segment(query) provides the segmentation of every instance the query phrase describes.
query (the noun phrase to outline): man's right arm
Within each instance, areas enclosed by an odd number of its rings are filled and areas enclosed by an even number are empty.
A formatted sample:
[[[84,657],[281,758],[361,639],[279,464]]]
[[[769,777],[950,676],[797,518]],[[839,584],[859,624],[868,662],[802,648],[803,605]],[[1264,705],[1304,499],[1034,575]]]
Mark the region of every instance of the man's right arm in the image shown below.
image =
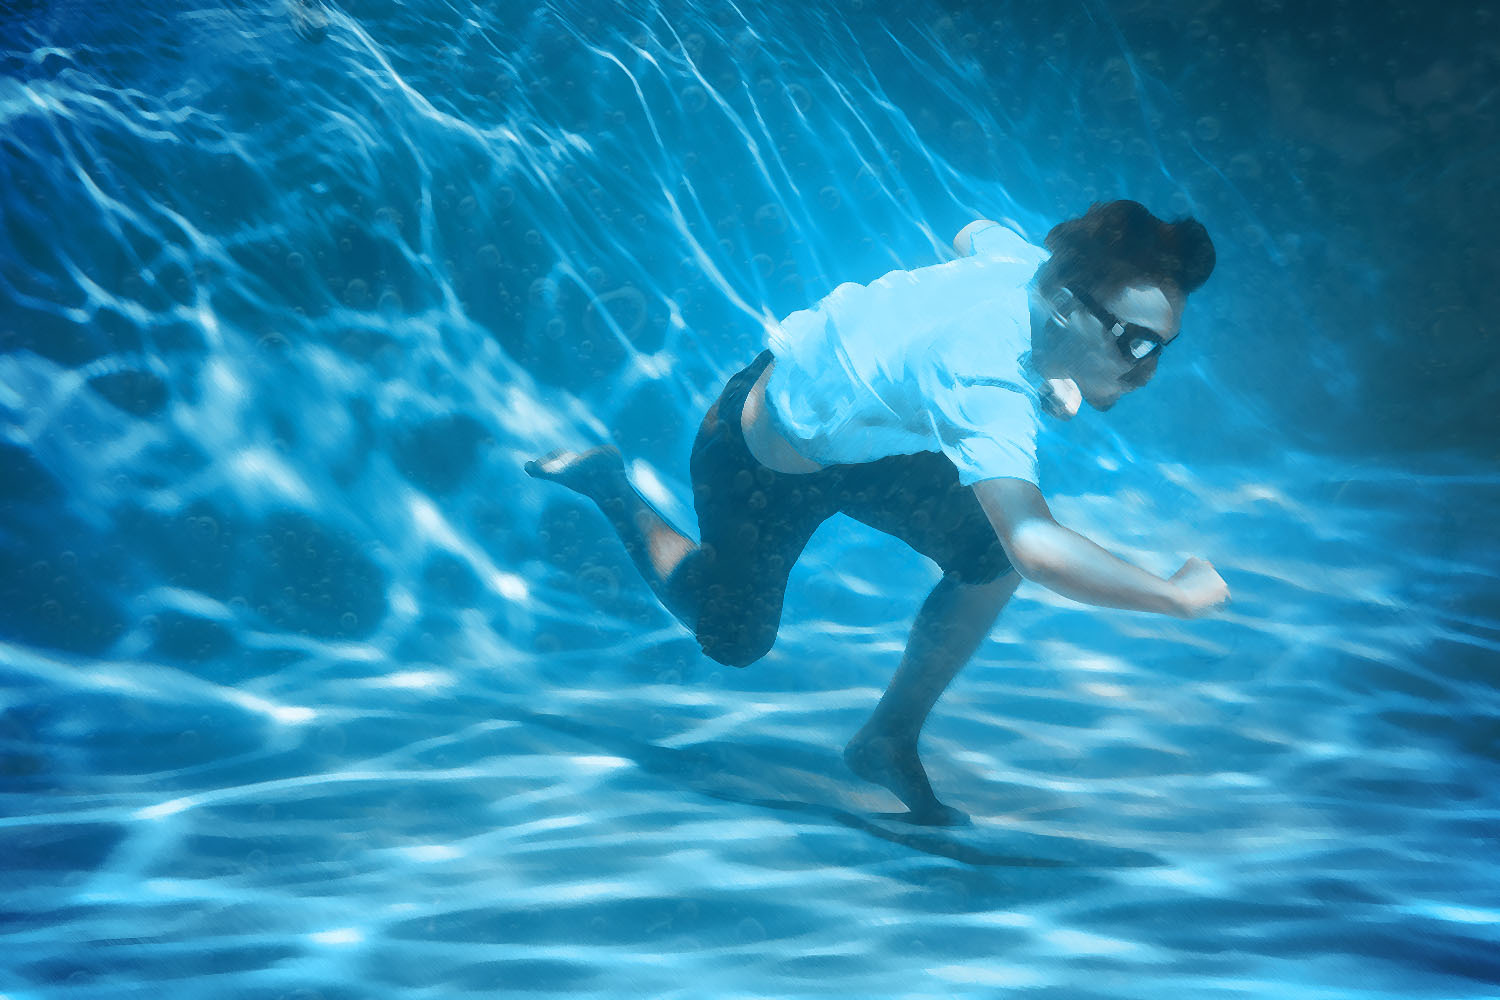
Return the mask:
[[[1160,613],[1186,618],[1199,617],[1228,600],[1228,589],[1209,563],[1200,559],[1191,559],[1168,581],[1116,557],[1087,538],[1057,523],[1038,488],[1030,482],[1012,477],[980,481],[973,487],[1013,566],[1025,578],[1076,601],[1097,606]]]

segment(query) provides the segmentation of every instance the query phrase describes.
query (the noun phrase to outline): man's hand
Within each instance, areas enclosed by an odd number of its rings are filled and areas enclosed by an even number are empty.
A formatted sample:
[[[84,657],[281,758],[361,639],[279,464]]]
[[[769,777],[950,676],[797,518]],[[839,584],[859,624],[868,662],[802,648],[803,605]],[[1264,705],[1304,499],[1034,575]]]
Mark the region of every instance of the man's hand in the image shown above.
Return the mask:
[[[1179,617],[1190,619],[1203,617],[1228,602],[1230,595],[1227,585],[1208,560],[1195,557],[1189,559],[1169,580],[1180,592],[1182,602]]]

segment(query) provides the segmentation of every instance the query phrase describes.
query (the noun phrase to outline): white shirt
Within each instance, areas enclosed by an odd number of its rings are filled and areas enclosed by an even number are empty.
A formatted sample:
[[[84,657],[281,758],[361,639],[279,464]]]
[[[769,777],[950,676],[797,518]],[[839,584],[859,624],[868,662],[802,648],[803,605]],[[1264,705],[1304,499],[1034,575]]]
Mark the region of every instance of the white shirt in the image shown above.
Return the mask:
[[[765,394],[772,423],[804,457],[823,465],[863,463],[894,455],[933,451],[950,457],[964,486],[990,478],[1013,477],[1037,483],[1036,441],[1042,418],[1035,374],[1028,370],[1031,337],[1027,285],[1047,253],[997,224],[972,234],[973,256],[909,271],[895,270],[867,285],[843,283],[811,309],[794,312],[768,332],[775,363]]]

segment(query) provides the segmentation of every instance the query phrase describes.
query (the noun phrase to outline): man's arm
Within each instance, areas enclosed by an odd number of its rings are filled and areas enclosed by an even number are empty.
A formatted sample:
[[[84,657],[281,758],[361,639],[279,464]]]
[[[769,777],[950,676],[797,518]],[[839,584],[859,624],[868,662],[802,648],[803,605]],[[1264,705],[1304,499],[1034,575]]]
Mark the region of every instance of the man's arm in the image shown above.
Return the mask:
[[[1116,557],[1087,538],[1057,523],[1036,485],[1019,479],[1001,478],[978,482],[973,488],[1015,569],[1024,577],[1073,600],[1097,606],[1161,613],[1186,618],[1202,616],[1228,599],[1227,587],[1208,562],[1192,558],[1168,581]]]

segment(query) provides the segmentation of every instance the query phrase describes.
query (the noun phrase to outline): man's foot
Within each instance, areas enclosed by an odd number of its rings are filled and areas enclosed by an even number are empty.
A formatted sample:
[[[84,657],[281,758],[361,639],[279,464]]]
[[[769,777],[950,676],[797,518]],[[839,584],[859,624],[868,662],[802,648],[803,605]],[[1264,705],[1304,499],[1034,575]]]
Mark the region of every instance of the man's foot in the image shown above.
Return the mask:
[[[911,811],[904,818],[914,823],[937,826],[967,826],[971,821],[968,815],[939,801],[935,795],[917,753],[915,741],[909,743],[886,737],[870,737],[862,733],[856,735],[844,751],[845,762],[856,775],[870,782],[884,786],[899,798]]]
[[[524,471],[534,478],[556,482],[590,499],[597,500],[617,493],[625,475],[623,463],[619,450],[612,446],[602,446],[583,452],[559,450],[525,464]]]

